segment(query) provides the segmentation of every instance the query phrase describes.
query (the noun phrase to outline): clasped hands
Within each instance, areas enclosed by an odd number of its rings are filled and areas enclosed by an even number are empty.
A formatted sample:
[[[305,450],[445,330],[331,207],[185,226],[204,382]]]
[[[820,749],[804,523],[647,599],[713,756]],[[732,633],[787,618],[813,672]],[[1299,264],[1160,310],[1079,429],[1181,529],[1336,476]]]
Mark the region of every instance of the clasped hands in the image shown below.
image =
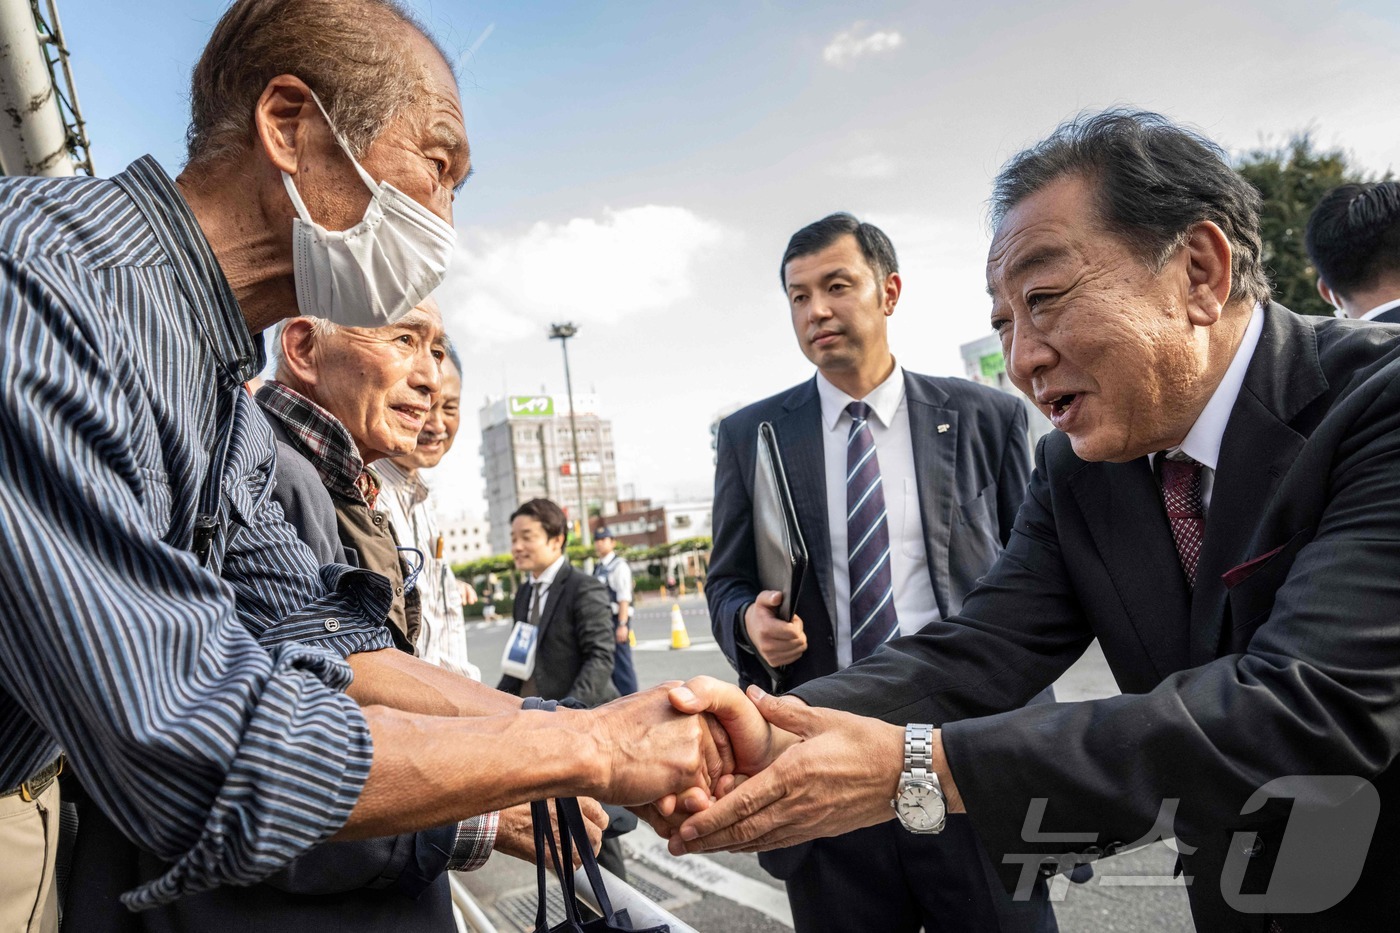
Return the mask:
[[[666,839],[673,855],[719,850],[755,852],[787,846],[879,823],[895,815],[889,803],[897,793],[904,752],[904,727],[835,710],[811,708],[794,696],[774,697],[752,685],[747,695],[735,686],[703,675],[683,684],[672,682],[593,710],[605,731],[616,729],[629,736],[624,742],[615,734],[605,743],[612,755],[601,797],[628,805]],[[952,813],[962,809],[950,779],[943,787]]]

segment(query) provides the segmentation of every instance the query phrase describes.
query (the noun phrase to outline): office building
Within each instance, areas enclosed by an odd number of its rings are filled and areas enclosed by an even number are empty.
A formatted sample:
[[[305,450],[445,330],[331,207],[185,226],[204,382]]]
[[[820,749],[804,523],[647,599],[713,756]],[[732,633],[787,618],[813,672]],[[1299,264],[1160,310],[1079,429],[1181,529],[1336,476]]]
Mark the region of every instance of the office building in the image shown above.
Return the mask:
[[[486,520],[463,513],[451,519],[439,521],[439,530],[443,539],[443,559],[451,566],[484,558],[500,552],[492,550],[489,535],[489,524]]]
[[[712,536],[712,502],[708,500],[672,503],[654,506],[649,498],[619,501],[616,511],[590,520],[593,531],[607,526],[620,546],[651,548],[692,538]]]
[[[601,417],[595,395],[575,395],[579,463],[575,463],[567,396],[538,395],[514,395],[487,401],[480,411],[482,466],[490,531],[489,540],[493,554],[509,551],[510,515],[520,504],[534,498],[549,498],[561,506],[572,523],[593,514],[615,513],[618,495],[611,422]],[[579,502],[578,475],[583,479],[583,504]]]

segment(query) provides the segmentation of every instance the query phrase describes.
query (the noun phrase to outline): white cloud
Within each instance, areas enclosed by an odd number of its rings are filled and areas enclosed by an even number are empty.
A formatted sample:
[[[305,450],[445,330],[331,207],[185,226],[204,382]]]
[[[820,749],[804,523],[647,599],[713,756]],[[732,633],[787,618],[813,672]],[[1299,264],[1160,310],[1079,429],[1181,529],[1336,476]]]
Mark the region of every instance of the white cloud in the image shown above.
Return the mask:
[[[895,176],[899,165],[896,160],[881,152],[872,152],[854,158],[834,166],[830,173],[836,176],[859,180],[883,179]]]
[[[857,22],[847,29],[837,34],[823,50],[823,60],[828,64],[835,66],[843,66],[859,58],[869,54],[878,54],[898,48],[903,44],[903,37],[898,31],[892,30],[867,31],[867,23]]]
[[[691,297],[695,291],[695,262],[725,238],[721,226],[684,207],[651,205],[602,213],[602,218],[575,218],[562,223],[538,222],[520,232],[467,231],[461,238],[449,277],[437,294],[449,327],[458,340],[477,346],[498,344],[534,335],[544,324],[559,320],[609,324],[638,312],[663,310]]]

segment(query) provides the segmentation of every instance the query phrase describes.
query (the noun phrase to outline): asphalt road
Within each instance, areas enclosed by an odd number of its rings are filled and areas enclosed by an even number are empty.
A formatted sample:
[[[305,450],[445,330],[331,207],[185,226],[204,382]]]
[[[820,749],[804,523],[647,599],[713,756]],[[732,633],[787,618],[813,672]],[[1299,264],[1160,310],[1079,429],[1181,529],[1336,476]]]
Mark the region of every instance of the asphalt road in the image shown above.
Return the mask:
[[[675,859],[664,853],[664,845],[644,827],[624,838],[632,880],[681,920],[703,933],[789,933],[791,923],[782,886],[759,868],[754,855],[721,855]],[[1180,933],[1192,930],[1184,887],[1170,876],[1176,855],[1161,843],[1099,862],[1095,878],[1082,886],[1061,880],[1051,889],[1059,925],[1064,933]],[[642,598],[633,622],[639,643],[634,655],[642,685],[705,674],[732,681],[733,674],[712,636],[703,600],[691,595],[672,602],[653,593]],[[483,870],[466,876],[468,887],[501,932],[532,929],[535,899],[534,872],[531,866],[508,858],[493,858]],[[1118,693],[1096,646],[1055,685],[1060,700],[1088,699]],[[494,684],[499,677],[500,659],[509,629],[505,623],[477,624],[468,634],[471,660],[482,669],[483,681]],[[684,650],[671,650],[671,608],[678,602],[692,646]],[[528,905],[528,921],[519,921],[521,905]]]

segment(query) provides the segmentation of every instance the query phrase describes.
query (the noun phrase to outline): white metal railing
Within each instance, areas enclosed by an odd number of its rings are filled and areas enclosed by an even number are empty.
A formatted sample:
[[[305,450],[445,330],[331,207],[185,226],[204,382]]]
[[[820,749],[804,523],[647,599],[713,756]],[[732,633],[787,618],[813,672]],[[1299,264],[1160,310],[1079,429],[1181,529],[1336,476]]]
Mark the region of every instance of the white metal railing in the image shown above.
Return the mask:
[[[14,175],[68,176],[79,170],[94,174],[85,123],[77,100],[68,53],[54,0],[15,0],[0,0],[0,110],[6,118],[0,125],[0,172]]]

